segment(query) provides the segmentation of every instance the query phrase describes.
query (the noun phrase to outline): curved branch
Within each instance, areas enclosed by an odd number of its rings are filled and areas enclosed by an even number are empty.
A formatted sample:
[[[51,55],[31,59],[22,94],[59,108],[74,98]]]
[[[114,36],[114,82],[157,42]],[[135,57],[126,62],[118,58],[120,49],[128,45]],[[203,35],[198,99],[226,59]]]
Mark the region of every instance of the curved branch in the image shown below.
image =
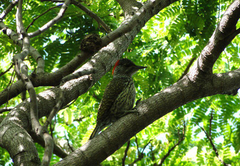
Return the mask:
[[[214,64],[220,55],[221,53],[226,47],[234,38],[235,36],[239,34],[239,30],[236,30],[236,25],[240,16],[240,2],[239,0],[235,0],[228,8],[224,14],[219,24],[215,30],[208,43],[202,51],[194,66],[189,73],[189,78],[194,82],[205,77],[206,74],[208,74],[212,73],[212,68]]]
[[[90,10],[81,4],[81,3],[74,0],[72,0],[72,1],[71,3],[75,5],[85,12],[87,14],[98,22],[104,29],[107,33],[111,32],[111,30],[109,26],[99,17],[98,18],[97,14],[94,13]]]
[[[52,7],[47,10],[35,18],[33,20],[28,26],[26,29],[26,33],[32,24],[33,25],[36,20],[51,10],[58,7],[62,6],[62,4],[58,4],[60,5],[54,6]]]
[[[17,33],[12,30],[6,26],[3,22],[0,22],[0,29],[3,29],[3,33],[4,33],[15,43],[20,47],[24,46],[23,45],[23,44],[22,40],[19,40]],[[42,57],[38,51],[34,48],[31,45],[30,47],[30,53],[33,58],[34,58],[37,63],[37,66],[36,73],[44,73],[44,65],[45,63]]]
[[[62,6],[62,7],[59,12],[57,16],[47,23],[41,27],[40,26],[39,30],[36,31],[28,34],[29,37],[31,38],[36,36],[42,33],[51,27],[60,20],[63,16],[68,7],[69,3],[70,5],[71,0],[65,0],[65,2]]]

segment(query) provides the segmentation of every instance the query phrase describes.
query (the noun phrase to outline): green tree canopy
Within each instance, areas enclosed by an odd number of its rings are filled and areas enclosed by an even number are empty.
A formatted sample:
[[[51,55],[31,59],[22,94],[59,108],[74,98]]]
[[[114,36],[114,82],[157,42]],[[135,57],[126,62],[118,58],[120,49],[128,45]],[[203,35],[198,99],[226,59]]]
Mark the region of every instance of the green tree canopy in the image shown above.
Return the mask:
[[[18,0],[14,1],[0,1],[0,27],[1,31],[0,46],[0,155],[0,165],[91,165],[159,165],[240,165],[240,102],[238,90],[240,86],[240,37],[240,24],[238,20],[240,16],[240,0],[229,1],[209,0],[151,0],[147,1],[123,0],[82,0]],[[130,59],[137,65],[148,66],[134,75],[138,103],[135,108],[140,114],[129,114],[121,118],[93,139],[88,140],[96,124],[97,110],[108,82],[112,79],[111,70],[117,60],[123,57]],[[97,34],[93,39],[92,34]]]

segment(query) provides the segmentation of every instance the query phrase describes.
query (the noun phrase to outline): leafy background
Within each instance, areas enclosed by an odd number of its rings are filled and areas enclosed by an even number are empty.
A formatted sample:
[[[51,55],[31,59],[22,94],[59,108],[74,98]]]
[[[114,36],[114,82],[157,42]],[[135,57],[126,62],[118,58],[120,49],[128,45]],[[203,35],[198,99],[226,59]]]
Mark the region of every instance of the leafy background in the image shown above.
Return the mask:
[[[211,138],[224,162],[234,165],[238,165],[240,160],[240,127],[239,94],[234,96],[224,95],[217,95],[197,100],[178,108],[171,113],[156,121],[140,132],[127,143],[104,161],[101,165],[121,165],[125,154],[127,154],[125,164],[152,165],[159,163],[172,147],[177,144],[185,130],[185,139],[171,151],[163,163],[167,165],[221,165],[203,129],[209,134],[211,131]],[[137,92],[137,99],[145,99],[151,96],[176,82],[182,75],[191,60],[198,57],[220,20],[222,15],[230,4],[230,0],[221,1],[217,0],[181,0],[164,9],[149,21],[133,41],[123,56],[129,58],[137,64],[148,66],[148,68],[133,75]],[[79,45],[84,36],[90,33],[96,33],[102,36],[106,35],[105,31],[99,26],[97,22],[74,5],[70,5],[61,21],[39,36],[31,39],[31,43],[41,54],[45,60],[45,72],[52,72],[69,62],[79,51]],[[112,77],[110,71],[86,93],[80,97],[67,108],[60,111],[51,124],[52,132],[55,142],[68,152],[81,146],[87,141],[95,125],[97,110],[105,88]],[[81,3],[98,15],[113,30],[118,27],[123,19],[123,12],[117,2],[113,0],[86,0]],[[240,38],[236,37],[220,56],[213,69],[214,73],[226,72],[239,68],[239,48]],[[21,50],[1,32],[0,43],[0,73],[6,71],[11,65],[11,58]],[[53,3],[36,0],[25,0],[23,17],[25,27],[29,26],[33,19],[50,8],[54,7]],[[59,8],[54,8],[34,22],[27,32],[35,31],[58,13]],[[0,77],[0,92],[17,80],[12,67],[7,73]],[[11,29],[16,30],[15,16],[16,8],[11,12],[3,22]],[[10,157],[6,150],[0,148],[0,165],[12,165]],[[0,107],[13,107],[21,102],[21,96],[10,100]],[[36,62],[29,56],[26,61],[33,72],[36,67]],[[1,14],[10,2],[0,1]],[[41,159],[45,150],[40,145],[36,144]],[[51,165],[57,162],[61,159],[53,154]],[[36,87],[38,93],[49,87]],[[0,114],[1,119],[5,117],[8,112]],[[44,123],[46,116],[39,120]]]

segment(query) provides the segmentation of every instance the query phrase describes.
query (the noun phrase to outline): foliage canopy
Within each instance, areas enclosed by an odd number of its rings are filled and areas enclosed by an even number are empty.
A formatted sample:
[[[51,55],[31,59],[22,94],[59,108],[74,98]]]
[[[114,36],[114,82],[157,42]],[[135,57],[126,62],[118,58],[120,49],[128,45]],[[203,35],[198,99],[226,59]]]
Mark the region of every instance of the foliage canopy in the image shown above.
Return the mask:
[[[201,53],[207,44],[228,8],[233,2],[229,0],[222,1],[214,0],[210,1],[206,0],[180,0],[166,6],[150,19],[145,24],[126,48],[122,46],[105,53],[115,58],[101,64],[106,65],[104,74],[100,74],[95,80],[94,85],[81,94],[69,103],[64,104],[48,126],[48,130],[54,141],[66,153],[70,153],[86,143],[95,125],[97,110],[105,88],[112,77],[110,70],[115,61],[121,56],[130,59],[137,64],[147,66],[147,69],[138,72],[134,77],[137,94],[137,99],[146,100],[180,80],[193,68],[192,64],[197,63]],[[216,95],[207,95],[189,100],[184,104],[158,119],[139,132],[100,164],[105,165],[162,165],[218,165],[225,164],[238,165],[240,160],[240,98],[235,87],[234,92],[229,95],[229,91],[216,93]],[[78,2],[72,0],[61,18],[43,32],[29,39],[31,46],[37,50],[45,62],[44,71],[46,75],[59,71],[81,54],[80,44],[86,34],[99,34],[103,39],[108,33],[104,27],[96,18],[97,15],[113,32],[118,29],[128,16],[128,8],[124,9],[122,0],[90,0],[85,0]],[[12,2],[0,1],[0,13],[3,13],[13,3],[12,9],[1,22],[0,27],[2,31],[0,41],[1,48],[0,53],[0,97],[2,97],[8,88],[14,87],[20,81],[14,70],[13,57],[22,52],[22,47],[15,42],[23,40],[19,35],[17,41],[7,35],[5,26],[16,32],[16,18],[17,6],[21,1],[17,3]],[[64,1],[38,0],[25,0],[22,4],[22,22],[26,32],[30,34],[37,31],[59,14],[63,7]],[[212,67],[212,73],[226,73],[239,69],[240,56],[239,49],[240,38],[236,35],[223,51]],[[60,86],[62,77],[72,73],[88,63],[95,64],[91,59],[99,54],[89,56],[71,72],[67,71],[63,72],[63,76],[49,83],[39,80],[32,81],[36,95]],[[16,89],[17,96],[5,98],[6,102],[1,102],[0,123],[13,111],[5,108],[13,108],[24,103],[20,93],[26,91]],[[22,60],[28,67],[28,74],[33,79],[34,75],[38,75],[38,60],[30,54]],[[0,142],[0,165],[13,165],[7,147]],[[35,143],[39,158],[42,160],[45,148],[37,140],[29,130],[31,136]],[[41,125],[45,124],[49,114],[39,112],[40,117],[39,121]],[[50,164],[58,164],[61,159],[59,155],[53,154]],[[131,28],[116,38],[124,37],[129,38],[125,33],[131,34]],[[93,12],[93,16],[82,9],[86,8]],[[135,0],[129,0],[129,5],[135,4]],[[143,6],[150,2],[144,1],[140,2]],[[57,103],[57,96],[55,101],[52,105],[52,109]],[[236,30],[240,27],[239,21],[236,25]],[[135,24],[143,24],[140,20]],[[233,82],[239,88],[239,83]],[[24,97],[29,98],[29,92]],[[165,109],[155,110],[160,112]],[[136,9],[135,13],[141,10]]]

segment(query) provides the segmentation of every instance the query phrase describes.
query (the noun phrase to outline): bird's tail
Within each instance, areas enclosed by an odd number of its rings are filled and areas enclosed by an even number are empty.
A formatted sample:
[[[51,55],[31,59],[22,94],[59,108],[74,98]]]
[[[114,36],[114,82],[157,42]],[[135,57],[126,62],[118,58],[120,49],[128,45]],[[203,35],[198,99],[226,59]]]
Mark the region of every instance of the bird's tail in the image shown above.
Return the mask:
[[[100,126],[97,124],[90,137],[89,140],[94,138],[101,130],[101,126]]]

